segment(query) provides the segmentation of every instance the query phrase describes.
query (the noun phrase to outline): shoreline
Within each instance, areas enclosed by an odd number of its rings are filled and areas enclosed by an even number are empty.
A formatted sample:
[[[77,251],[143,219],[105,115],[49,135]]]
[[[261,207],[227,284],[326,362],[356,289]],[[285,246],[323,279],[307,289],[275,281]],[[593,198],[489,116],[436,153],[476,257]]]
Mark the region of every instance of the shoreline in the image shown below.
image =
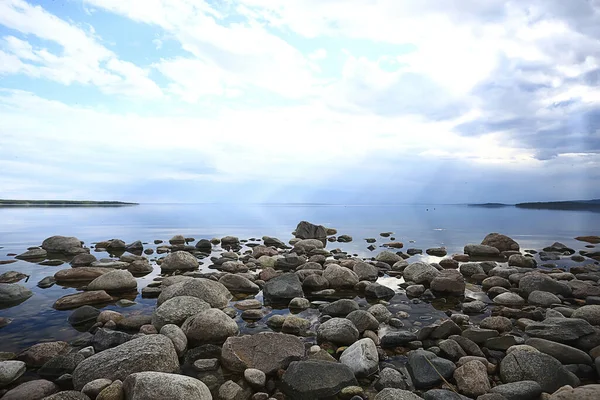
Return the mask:
[[[138,379],[131,369],[116,375],[111,360],[117,350],[149,371],[165,372],[159,378],[171,383],[185,376],[210,391],[214,399],[226,388],[243,394],[295,399],[295,392],[314,399],[336,394],[349,399],[351,395],[379,399],[391,390],[407,390],[418,396],[446,385],[424,362],[427,358],[456,391],[471,398],[508,389],[509,382],[519,382],[533,393],[552,393],[561,386],[599,382],[593,365],[600,352],[600,323],[594,307],[600,296],[600,254],[591,243],[600,243],[599,236],[578,237],[581,250],[554,243],[542,249],[522,249],[512,238],[490,233],[480,244],[466,244],[463,254],[448,254],[445,248],[407,249],[388,231],[375,238],[355,239],[334,230],[301,221],[289,242],[270,237],[241,239],[232,236],[197,240],[176,235],[168,241],[126,243],[116,238],[84,247],[78,238],[50,237],[38,248],[32,248],[16,258],[38,263],[59,259],[72,263],[49,269],[58,285],[84,289],[56,300],[54,309],[62,310],[79,332],[91,332],[86,338],[54,346],[63,346],[41,365],[30,364],[35,351],[47,352],[51,345],[34,346],[14,356],[32,374],[78,392],[96,378],[107,378],[113,385]],[[136,300],[140,278],[159,271],[159,275],[141,289],[142,297],[156,302],[157,307],[143,314],[102,309],[120,299]],[[65,353],[86,355],[63,381],[48,371]],[[360,241],[375,248],[374,257],[359,258],[343,251],[344,243]],[[553,367],[551,383],[547,371],[530,371],[526,380],[518,362],[533,359]],[[143,347],[156,348],[152,356],[166,361],[148,364]],[[324,386],[316,388],[309,376],[319,370]],[[6,387],[14,391],[27,384],[18,377]],[[579,355],[578,363],[565,364],[566,355]],[[438,257],[435,263],[423,262],[419,254]],[[111,261],[93,256],[92,252],[111,255]],[[559,335],[581,335],[567,341]],[[552,346],[567,346],[552,354]]]

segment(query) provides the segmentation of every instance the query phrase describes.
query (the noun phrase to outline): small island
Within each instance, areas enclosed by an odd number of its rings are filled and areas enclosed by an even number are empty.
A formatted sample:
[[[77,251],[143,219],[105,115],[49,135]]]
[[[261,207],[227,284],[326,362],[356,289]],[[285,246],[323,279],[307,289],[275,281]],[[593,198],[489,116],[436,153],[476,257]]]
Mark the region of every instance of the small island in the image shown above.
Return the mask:
[[[537,209],[552,210],[587,210],[600,211],[600,199],[594,199],[592,200],[585,200],[565,201],[543,202],[535,202],[517,203],[515,206],[518,208]]]
[[[68,200],[24,200],[0,199],[0,207],[118,207],[139,205],[139,203],[124,202],[116,201],[90,201]]]

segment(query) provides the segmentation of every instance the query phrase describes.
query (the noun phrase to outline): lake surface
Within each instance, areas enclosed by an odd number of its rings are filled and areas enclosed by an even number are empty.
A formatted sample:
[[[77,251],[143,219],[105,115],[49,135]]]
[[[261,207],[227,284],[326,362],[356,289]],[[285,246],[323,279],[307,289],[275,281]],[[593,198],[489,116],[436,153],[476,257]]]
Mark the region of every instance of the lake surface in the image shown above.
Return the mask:
[[[586,244],[575,240],[576,235],[600,235],[600,213],[584,211],[533,210],[510,207],[500,208],[487,208],[446,205],[353,206],[333,205],[265,205],[144,204],[130,207],[0,207],[0,260],[14,259],[9,253],[22,253],[30,246],[39,246],[44,239],[53,235],[76,236],[88,246],[94,242],[117,238],[129,243],[138,240],[147,243],[145,247],[156,248],[152,241],[159,239],[166,241],[176,234],[197,239],[220,237],[231,235],[244,239],[266,235],[278,237],[285,242],[292,238],[291,233],[301,219],[338,229],[338,235],[347,234],[355,239],[350,243],[327,243],[327,249],[338,248],[361,257],[372,257],[384,249],[379,247],[374,251],[369,251],[364,238],[375,237],[379,246],[389,240],[379,237],[380,232],[392,231],[396,240],[404,242],[406,248],[412,247],[424,249],[445,246],[450,254],[463,252],[464,244],[479,243],[489,232],[499,232],[508,235],[520,243],[522,249],[540,249],[558,241],[577,250],[583,249]],[[59,297],[76,292],[74,288],[66,288],[56,285],[47,289],[40,289],[36,285],[41,279],[69,266],[43,266],[25,261],[0,266],[0,273],[12,270],[30,275],[29,280],[18,282],[33,290],[34,296],[18,306],[0,311],[0,317],[12,318],[12,323],[0,330],[0,351],[18,351],[38,342],[52,340],[70,340],[82,334],[68,324],[67,319],[72,311],[56,311],[51,306]],[[113,305],[105,307],[125,314],[150,313],[156,303],[156,299],[143,299],[138,295],[135,306],[123,308]],[[160,270],[156,265],[154,273],[138,279],[138,292],[158,275]],[[419,260],[438,261],[442,258],[424,255],[411,258],[409,262]],[[397,279],[389,278],[385,283],[397,289]],[[108,257],[108,253],[98,253],[91,250],[97,258]],[[205,270],[210,261],[206,259],[200,270]],[[245,328],[250,331],[256,327],[252,325]],[[221,250],[217,246],[215,255]]]

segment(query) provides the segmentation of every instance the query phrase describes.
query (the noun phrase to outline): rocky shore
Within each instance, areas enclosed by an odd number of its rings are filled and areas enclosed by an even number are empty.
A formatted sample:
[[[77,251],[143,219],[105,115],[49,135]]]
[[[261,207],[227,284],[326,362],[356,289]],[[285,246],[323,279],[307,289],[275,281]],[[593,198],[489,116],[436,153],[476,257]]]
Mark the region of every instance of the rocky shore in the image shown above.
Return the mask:
[[[356,240],[333,229],[301,221],[288,242],[272,237],[243,239],[231,236],[209,240],[175,236],[166,243],[156,239],[153,246],[114,239],[86,246],[76,237],[53,236],[15,256],[20,259],[58,268],[37,284],[41,289],[57,285],[77,288],[78,292],[56,299],[53,308],[64,311],[69,323],[84,335],[69,343],[61,341],[42,342],[17,353],[0,353],[0,399],[179,399],[266,400],[270,399],[481,400],[577,400],[600,399],[600,252],[593,246],[600,242],[597,236],[579,237],[582,249],[574,249],[557,242],[542,249],[522,249],[515,239],[493,232],[477,244],[465,244],[464,253],[448,255],[445,248],[407,249],[387,231],[376,238],[364,238],[375,257],[363,259],[331,246]],[[0,279],[0,308],[12,307],[27,301],[35,294],[21,283],[28,275],[8,269],[11,265],[5,261]],[[135,301],[139,289],[144,298],[157,299],[153,312],[141,315],[104,309],[105,305]],[[139,288],[139,279],[159,269],[161,273],[147,286]],[[92,252],[108,252],[112,257],[98,259]],[[441,258],[438,263],[428,263],[424,255]],[[11,321],[0,317],[0,329]]]

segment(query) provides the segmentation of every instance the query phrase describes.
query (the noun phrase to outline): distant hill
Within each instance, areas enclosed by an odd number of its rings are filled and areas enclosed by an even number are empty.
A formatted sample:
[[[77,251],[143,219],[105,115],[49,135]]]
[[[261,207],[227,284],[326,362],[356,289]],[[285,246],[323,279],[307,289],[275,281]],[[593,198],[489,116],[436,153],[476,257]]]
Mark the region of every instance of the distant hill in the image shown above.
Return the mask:
[[[95,206],[108,207],[127,206],[138,205],[138,203],[134,203],[114,201],[83,201],[61,200],[22,200],[0,199],[0,206],[41,207],[66,206],[72,207],[73,206]]]
[[[540,209],[572,210],[600,210],[600,199],[593,199],[591,200],[581,200],[567,201],[545,202],[533,202],[519,203],[514,206],[519,208]]]
[[[482,207],[493,208],[508,207],[513,206],[513,205],[501,203],[483,203],[479,204],[468,204],[468,206],[473,207]]]

